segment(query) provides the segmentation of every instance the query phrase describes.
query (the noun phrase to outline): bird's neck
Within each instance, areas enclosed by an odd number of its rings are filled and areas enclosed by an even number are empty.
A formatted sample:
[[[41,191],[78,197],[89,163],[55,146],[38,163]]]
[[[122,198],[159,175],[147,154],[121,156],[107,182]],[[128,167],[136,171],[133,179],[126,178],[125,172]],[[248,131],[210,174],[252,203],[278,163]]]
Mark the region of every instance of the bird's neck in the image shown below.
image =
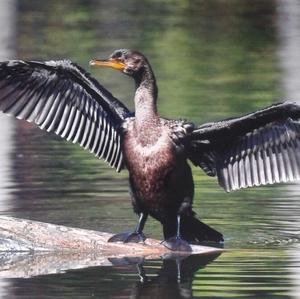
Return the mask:
[[[135,120],[137,129],[143,129],[147,127],[155,126],[159,118],[157,111],[157,95],[158,91],[156,83],[155,77],[151,68],[148,64],[142,71],[135,79],[136,86],[136,90],[134,99],[135,105]]]

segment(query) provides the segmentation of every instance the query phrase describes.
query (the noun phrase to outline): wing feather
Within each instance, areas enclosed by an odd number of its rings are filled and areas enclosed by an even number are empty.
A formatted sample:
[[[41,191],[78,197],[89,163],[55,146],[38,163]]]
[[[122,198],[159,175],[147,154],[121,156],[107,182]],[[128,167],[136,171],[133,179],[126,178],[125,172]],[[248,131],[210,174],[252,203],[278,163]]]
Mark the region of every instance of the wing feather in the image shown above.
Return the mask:
[[[122,130],[121,125],[129,113],[128,109],[116,99],[93,78],[80,67],[69,61],[55,61],[45,62],[23,61],[17,61],[0,62],[0,110],[21,119],[36,123],[42,129],[52,132],[89,150],[99,158],[103,158],[113,167],[119,171],[123,165],[123,159],[121,141]]]
[[[214,123],[210,123],[197,127],[191,127],[192,130],[186,138],[188,140],[186,148],[187,156],[196,166],[200,166],[209,175],[217,175],[219,183],[226,191],[231,191],[249,187],[284,182],[288,182],[300,179],[300,106],[289,102],[286,102],[277,104],[247,115]]]
[[[65,138],[66,132],[65,134],[65,129],[67,129],[67,126],[70,115],[71,110],[72,106],[66,101],[65,97],[63,97],[63,102],[61,108],[61,117],[59,118],[60,120],[57,128],[55,132],[56,134],[62,136],[60,137]],[[74,85],[70,84],[70,87],[67,92],[66,97],[70,97],[71,100],[72,98],[73,86]]]
[[[216,153],[217,158],[216,169],[220,185],[227,191],[237,190],[243,188],[282,182],[288,182],[300,179],[300,155],[299,150],[300,134],[299,130],[300,126],[300,122],[289,119],[287,121],[273,125],[268,125],[247,134],[230,147],[226,147]],[[243,144],[247,144],[247,150],[243,149]]]

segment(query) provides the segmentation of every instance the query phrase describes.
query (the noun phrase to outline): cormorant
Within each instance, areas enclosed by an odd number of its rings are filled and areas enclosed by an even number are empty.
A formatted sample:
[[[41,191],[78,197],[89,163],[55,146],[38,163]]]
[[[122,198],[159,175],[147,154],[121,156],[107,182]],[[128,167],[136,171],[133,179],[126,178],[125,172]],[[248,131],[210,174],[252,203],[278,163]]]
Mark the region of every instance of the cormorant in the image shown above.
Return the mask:
[[[115,50],[107,60],[92,60],[89,65],[109,67],[118,70],[134,79],[136,87],[134,100],[135,112],[131,112],[118,100],[82,68],[68,60],[43,62],[15,60],[0,63],[0,110],[7,114],[35,123],[41,128],[79,144],[100,158],[104,159],[119,172],[124,168],[128,169],[133,207],[139,218],[138,225],[133,232],[114,235],[109,241],[136,242],[146,240],[142,230],[149,215],[160,221],[163,227],[164,245],[173,250],[189,250],[191,241],[208,241],[223,242],[223,235],[197,219],[192,209],[194,186],[192,174],[188,161],[201,168],[210,176],[217,176],[219,183],[227,192],[243,188],[300,179],[300,107],[293,103],[280,103],[241,117],[199,125],[183,120],[170,120],[159,116],[156,103],[158,91],[154,74],[146,57],[139,52],[126,49]]]

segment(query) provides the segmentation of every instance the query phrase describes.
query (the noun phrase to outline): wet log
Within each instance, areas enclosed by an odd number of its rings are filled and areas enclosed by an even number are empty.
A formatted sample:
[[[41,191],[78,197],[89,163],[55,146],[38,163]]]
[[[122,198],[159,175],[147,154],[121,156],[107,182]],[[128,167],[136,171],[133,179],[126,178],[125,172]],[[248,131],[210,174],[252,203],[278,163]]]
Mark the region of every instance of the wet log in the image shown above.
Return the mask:
[[[4,216],[0,216],[0,277],[28,277],[38,275],[55,273],[69,269],[75,269],[94,266],[107,266],[117,264],[135,263],[145,259],[166,258],[175,254],[186,255],[194,254],[203,255],[220,253],[222,249],[205,246],[192,245],[192,252],[184,253],[173,253],[161,244],[159,240],[147,239],[144,244],[136,244],[108,243],[107,240],[112,236],[109,233],[101,232],[46,223],[35,221]]]
[[[112,235],[108,233],[90,230],[69,227],[47,223],[29,220],[4,216],[0,216],[0,252],[51,252],[78,253],[82,252],[87,253],[100,253],[106,256],[146,256],[151,255],[160,256],[172,252],[162,245],[160,241],[148,238],[144,244],[120,243],[108,243],[107,241]],[[203,254],[213,252],[218,252],[222,249],[197,245],[192,245],[192,254]]]

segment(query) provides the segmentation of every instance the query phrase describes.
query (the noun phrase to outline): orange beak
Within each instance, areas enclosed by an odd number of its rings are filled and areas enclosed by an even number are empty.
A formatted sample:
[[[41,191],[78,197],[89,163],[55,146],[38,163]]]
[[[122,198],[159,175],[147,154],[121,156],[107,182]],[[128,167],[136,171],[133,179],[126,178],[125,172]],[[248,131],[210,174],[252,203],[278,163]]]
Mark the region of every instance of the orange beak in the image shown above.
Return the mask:
[[[125,64],[115,59],[102,60],[94,59],[89,62],[89,64],[92,66],[97,66],[110,67],[117,70],[123,71],[126,66]]]

